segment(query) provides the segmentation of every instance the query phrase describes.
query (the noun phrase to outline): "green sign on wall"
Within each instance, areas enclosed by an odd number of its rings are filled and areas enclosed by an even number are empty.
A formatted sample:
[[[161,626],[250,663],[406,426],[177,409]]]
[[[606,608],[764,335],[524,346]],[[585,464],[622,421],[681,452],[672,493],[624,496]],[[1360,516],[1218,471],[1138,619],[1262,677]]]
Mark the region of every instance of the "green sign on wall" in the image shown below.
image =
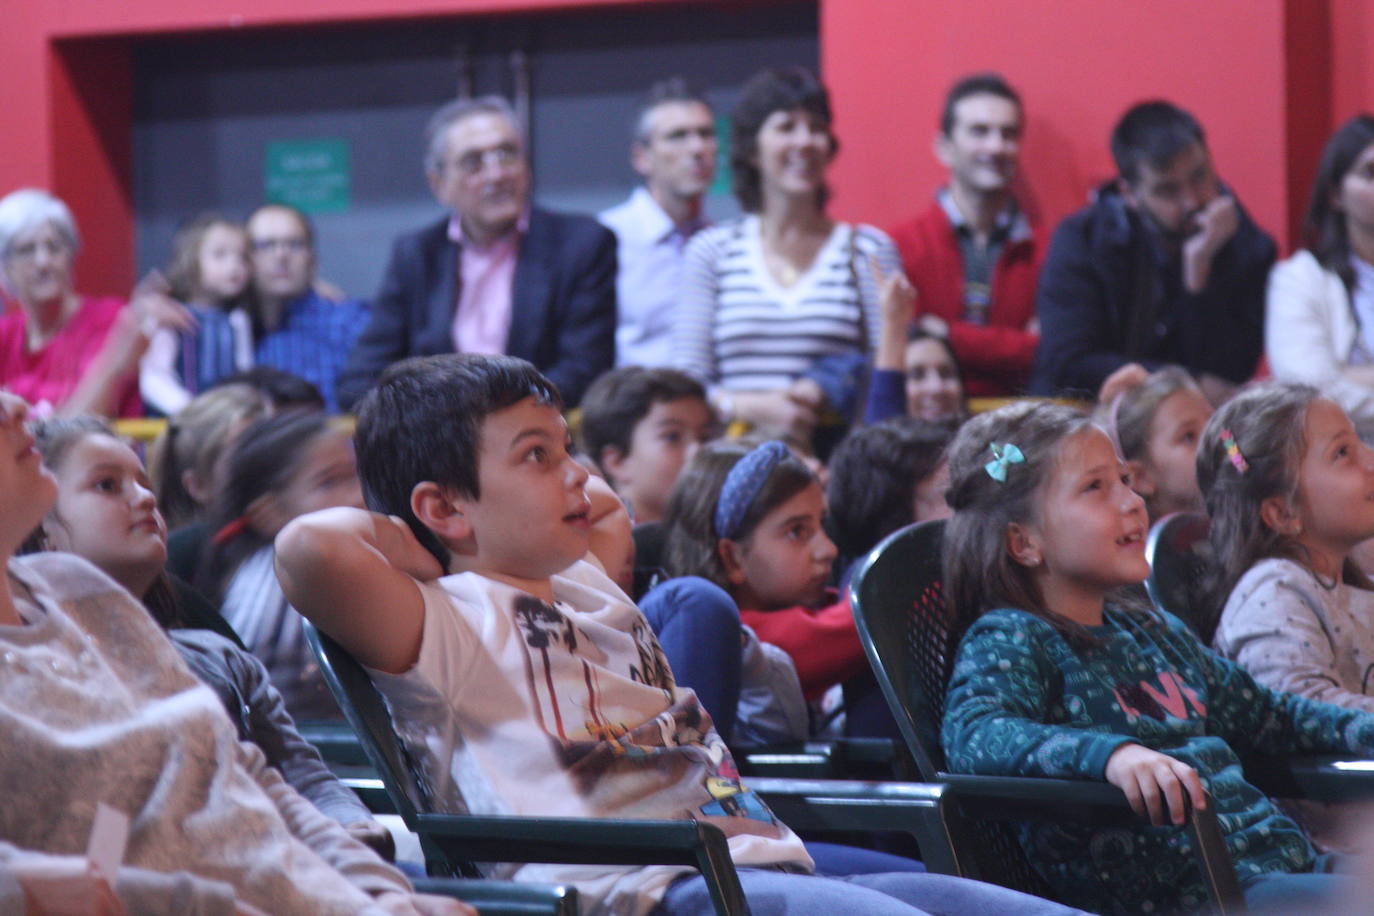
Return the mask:
[[[267,144],[265,163],[265,196],[268,201],[290,205],[308,213],[340,212],[348,209],[351,202],[351,148],[348,141],[340,139],[274,141]]]

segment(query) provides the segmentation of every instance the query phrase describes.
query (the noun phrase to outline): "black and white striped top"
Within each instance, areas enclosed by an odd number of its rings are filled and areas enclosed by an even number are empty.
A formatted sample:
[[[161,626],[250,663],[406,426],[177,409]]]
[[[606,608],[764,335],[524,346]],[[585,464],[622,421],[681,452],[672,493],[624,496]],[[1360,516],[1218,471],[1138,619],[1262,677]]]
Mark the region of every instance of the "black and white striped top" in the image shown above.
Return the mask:
[[[875,351],[879,331],[878,286],[869,262],[874,257],[883,275],[900,269],[900,257],[890,238],[872,226],[837,223],[810,268],[790,287],[781,286],[764,263],[759,218],[752,215],[696,233],[686,250],[683,280],[674,326],[674,364],[710,385],[732,390],[772,390],[784,387],[808,370],[819,358],[834,354]]]

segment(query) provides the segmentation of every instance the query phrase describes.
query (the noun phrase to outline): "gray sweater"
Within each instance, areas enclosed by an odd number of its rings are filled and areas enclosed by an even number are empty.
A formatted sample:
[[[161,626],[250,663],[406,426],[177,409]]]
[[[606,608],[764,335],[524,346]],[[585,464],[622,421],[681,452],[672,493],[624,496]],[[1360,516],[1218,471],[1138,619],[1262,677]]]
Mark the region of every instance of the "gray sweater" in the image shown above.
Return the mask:
[[[55,855],[84,855],[97,802],[104,802],[130,815],[132,830],[115,889],[130,912],[231,914],[235,897],[277,916],[377,913],[370,896],[390,890],[409,890],[406,880],[288,786],[254,745],[241,742],[214,692],[190,673],[165,635],[131,596],[85,561],[65,554],[45,553],[9,561],[14,598],[27,625],[0,627],[0,783],[6,787],[6,803],[0,810],[0,873]],[[23,912],[15,882],[0,880],[0,912]]]
[[[1265,686],[1348,708],[1374,712],[1374,593],[1341,583],[1327,586],[1301,565],[1287,559],[1265,559],[1252,566],[1234,586],[1222,613],[1213,642],[1220,653],[1238,662]]]
[[[343,825],[371,820],[372,816],[356,795],[329,770],[315,747],[302,737],[286,708],[280,693],[271,683],[266,668],[258,659],[216,632],[200,629],[178,629],[168,633],[183,659],[193,672],[216,692],[234,724],[241,740],[252,742],[263,751],[269,765],[279,770],[289,785],[327,815]]]

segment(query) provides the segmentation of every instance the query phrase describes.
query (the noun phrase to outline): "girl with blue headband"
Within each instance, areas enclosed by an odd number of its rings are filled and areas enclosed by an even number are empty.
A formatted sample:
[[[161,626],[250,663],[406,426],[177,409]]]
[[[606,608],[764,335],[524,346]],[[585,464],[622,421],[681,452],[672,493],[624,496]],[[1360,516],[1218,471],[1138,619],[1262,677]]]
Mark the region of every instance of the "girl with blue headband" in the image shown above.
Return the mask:
[[[823,488],[813,471],[781,442],[771,441],[753,448],[736,441],[711,444],[699,452],[677,483],[665,514],[667,533],[666,564],[672,576],[700,576],[724,588],[739,605],[741,620],[765,642],[784,648],[794,663],[807,701],[817,701],[832,687],[869,670],[847,600],[838,600],[829,587],[836,550],[822,526],[825,510]]]

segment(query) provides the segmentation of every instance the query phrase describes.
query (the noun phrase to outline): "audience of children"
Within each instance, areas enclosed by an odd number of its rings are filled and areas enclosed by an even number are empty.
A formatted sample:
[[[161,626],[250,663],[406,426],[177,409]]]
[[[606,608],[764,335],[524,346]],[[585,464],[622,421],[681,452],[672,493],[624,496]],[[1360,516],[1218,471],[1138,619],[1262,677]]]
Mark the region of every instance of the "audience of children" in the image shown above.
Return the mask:
[[[629,508],[637,525],[661,520],[672,487],[682,469],[701,446],[716,436],[719,429],[702,384],[682,371],[665,368],[627,367],[606,372],[588,389],[582,400],[579,433],[582,450],[591,458]]]
[[[413,897],[406,879],[297,794],[249,743],[242,742],[214,693],[192,675],[145,609],[114,581],[79,557],[53,551],[16,559],[15,551],[53,508],[58,489],[26,429],[27,405],[13,395],[0,393],[0,553],[9,568],[0,591],[0,645],[6,676],[0,683],[0,715],[6,740],[0,759],[0,778],[9,791],[0,826],[0,908],[7,912],[197,912],[240,916],[330,914],[471,914],[472,910],[454,901]],[[127,844],[116,874],[93,869],[85,854],[101,802],[129,816]]]
[[[1131,486],[1145,501],[1149,516],[1153,521],[1173,512],[1198,511],[1201,506],[1201,495],[1198,489],[1196,466],[1197,447],[1204,426],[1212,415],[1212,407],[1192,377],[1180,367],[1166,367],[1147,375],[1142,367],[1138,381],[1119,386],[1098,404],[1095,419],[1108,434],[1125,462],[1131,478]]]
[[[571,457],[556,390],[526,362],[503,357],[458,355],[407,360],[391,368],[360,406],[356,438],[360,473],[372,513],[338,508],[297,519],[278,538],[278,562],[288,598],[367,666],[389,700],[397,725],[443,808],[569,816],[692,817],[723,828],[755,913],[922,912],[922,904],[941,914],[1064,911],[1061,907],[998,888],[946,876],[914,873],[807,878],[811,863],[800,842],[739,780],[730,755],[691,691],[678,688],[642,615],[596,567],[582,560],[588,545],[587,471]],[[708,913],[713,911],[701,877],[683,867],[525,866],[515,876],[573,882],[589,911],[605,906],[620,912]]]
[[[1374,748],[1374,716],[1267,689],[1238,666],[1208,651],[1177,619],[1152,612],[1131,589],[1149,573],[1143,552],[1147,515],[1109,438],[1077,410],[1052,404],[1022,403],[975,417],[962,428],[950,450],[951,508],[944,547],[945,579],[951,606],[965,627],[948,692],[942,737],[949,765],[954,772],[1103,779],[1121,788],[1135,809],[1156,825],[1132,830],[1039,824],[1021,828],[1026,853],[1060,898],[1095,911],[1165,912],[1198,910],[1206,903],[1189,842],[1181,832],[1188,805],[1207,804],[1203,780],[1218,811],[1247,904],[1291,913],[1334,899],[1344,879],[1328,873],[1336,864],[1332,856],[1317,856],[1302,830],[1243,778],[1239,756],[1253,751],[1369,754]]]
[[[848,734],[896,734],[870,671],[843,587],[855,561],[904,524],[948,516],[945,583],[963,634],[942,732],[952,769],[1108,780],[1157,826],[1111,835],[1087,828],[1023,828],[1029,856],[1062,899],[1093,910],[1195,909],[1205,903],[1180,822],[1208,785],[1250,905],[1286,908],[1333,899],[1332,856],[1316,855],[1303,830],[1241,778],[1236,758],[1251,751],[1374,752],[1374,616],[1374,585],[1350,558],[1374,533],[1374,453],[1358,439],[1370,422],[1374,263],[1374,117],[1358,115],[1331,137],[1317,172],[1301,249],[1270,276],[1265,342],[1276,376],[1312,382],[1257,385],[1218,410],[1183,368],[1125,365],[1105,381],[1093,419],[1060,405],[1022,403],[968,419],[962,371],[945,331],[917,319],[916,295],[882,233],[829,220],[824,173],[836,149],[825,88],[797,69],[758,75],[735,114],[740,198],[753,216],[697,234],[676,369],[621,367],[595,380],[582,402],[578,441],[624,505],[570,462],[557,390],[524,362],[487,356],[421,359],[392,368],[360,410],[361,487],[349,432],[325,418],[320,390],[291,374],[253,367],[254,305],[248,237],[239,222],[205,213],[177,232],[167,280],[141,283],[132,305],[75,294],[76,225],[61,200],[27,189],[0,199],[2,277],[15,302],[0,377],[50,410],[135,414],[134,366],[145,407],[171,419],[150,451],[151,485],[135,453],[98,420],[50,421],[37,443],[58,483],[31,465],[22,401],[0,393],[0,436],[16,448],[0,467],[0,544],[13,556],[19,522],[39,515],[41,547],[78,556],[13,559],[0,607],[5,659],[57,659],[42,689],[93,656],[100,664],[69,700],[43,699],[38,717],[111,723],[111,760],[128,760],[147,788],[188,768],[231,787],[206,824],[266,823],[211,844],[221,827],[180,826],[193,800],[144,797],[154,814],[132,863],[187,875],[121,870],[114,891],[134,909],[168,896],[245,913],[358,911],[366,903],[333,872],[284,852],[300,835],[391,912],[413,912],[403,882],[313,815],[210,710],[186,675],[187,665],[221,696],[234,726],[306,797],[364,841],[383,845],[383,832],[297,733],[292,720],[339,716],[302,637],[294,602],[371,667],[445,806],[495,812],[707,819],[725,828],[755,906],[878,912],[1060,909],[965,882],[807,884],[808,851],[738,780],[726,746],[807,738],[842,684]],[[1139,593],[1149,521],[1206,507],[1216,564],[1196,627],[1230,662],[1213,655]],[[708,909],[701,883],[672,868],[525,866],[516,876],[577,883],[589,908],[692,913]],[[104,758],[28,736],[25,687],[0,693],[0,713],[24,737],[14,767],[72,767],[81,799],[116,795]],[[52,864],[21,847],[75,854],[91,819],[84,814],[46,838],[19,824],[0,837],[0,903]],[[657,529],[668,578],[634,603],[632,524]],[[717,413],[790,434],[790,443],[740,438],[719,442]],[[187,724],[144,721],[153,703],[191,693]],[[865,418],[821,464],[823,458],[866,392]],[[170,633],[181,662],[138,611],[137,601]],[[96,696],[116,682],[132,684],[126,703]],[[762,320],[758,304],[803,312]]]
[[[251,652],[263,662],[293,717],[299,720],[336,719],[340,714],[301,631],[299,614],[287,603],[274,571],[273,537],[294,517],[331,506],[363,506],[349,434],[318,411],[287,411],[257,420],[240,434],[228,462],[225,482],[208,523],[213,535],[192,584],[221,606],[222,614]]]
[[[156,622],[167,631],[188,667],[220,697],[242,740],[252,741],[293,788],[361,841],[382,851],[391,849],[391,835],[374,820],[355,794],[330,772],[314,747],[301,737],[261,662],[220,631],[227,630],[215,609],[165,572],[166,530],[148,479],[137,455],[103,420],[89,417],[43,421],[35,428],[36,446],[57,482],[57,500],[31,540],[33,549],[63,551],[84,558],[142,601]]]
[[[250,312],[251,278],[248,239],[244,227],[216,213],[200,215],[178,231],[173,240],[173,256],[166,275],[172,297],[185,304],[196,321],[193,329],[179,332],[165,328],[154,334],[140,364],[139,387],[146,408],[168,417],[183,409],[192,397],[230,375],[253,367],[252,317]]]

